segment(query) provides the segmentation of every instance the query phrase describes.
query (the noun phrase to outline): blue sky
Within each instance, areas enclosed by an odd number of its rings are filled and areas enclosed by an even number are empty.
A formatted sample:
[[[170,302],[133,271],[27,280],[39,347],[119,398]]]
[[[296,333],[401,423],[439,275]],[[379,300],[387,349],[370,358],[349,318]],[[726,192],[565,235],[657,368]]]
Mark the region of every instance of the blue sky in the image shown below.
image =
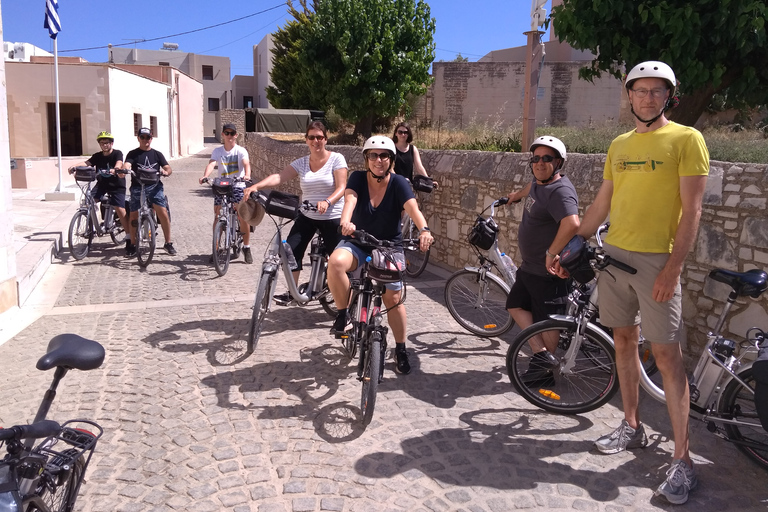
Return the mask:
[[[181,51],[230,57],[233,75],[252,75],[252,46],[269,33],[284,25],[289,18],[285,4],[279,0],[233,0],[217,3],[206,0],[158,0],[154,1],[118,0],[59,0],[59,11],[62,27],[58,42],[59,56],[79,56],[91,62],[107,61],[107,49],[72,52],[68,50],[123,44],[133,45],[132,40],[157,38],[203,28],[260,12],[266,12],[215,28],[144,43],[136,43],[136,47],[146,49],[160,49],[163,42],[177,43]],[[436,22],[435,41],[437,47],[436,60],[453,60],[458,52],[473,62],[492,50],[524,45],[527,40],[523,34],[530,26],[530,0],[433,0],[428,2]],[[45,0],[6,0],[2,5],[3,39],[10,42],[27,42],[52,52],[53,46],[47,31],[43,27]],[[551,3],[547,2],[547,14]]]

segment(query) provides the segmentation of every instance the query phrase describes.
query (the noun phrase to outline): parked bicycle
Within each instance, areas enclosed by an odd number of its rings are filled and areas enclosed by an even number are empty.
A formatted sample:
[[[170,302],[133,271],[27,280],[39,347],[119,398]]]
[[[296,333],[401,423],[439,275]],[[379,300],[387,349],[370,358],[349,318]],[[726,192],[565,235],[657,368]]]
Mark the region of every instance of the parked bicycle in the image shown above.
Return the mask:
[[[755,462],[768,470],[768,431],[763,428],[755,399],[756,380],[753,371],[753,360],[760,349],[768,347],[764,330],[754,327],[747,331],[745,341],[738,343],[723,336],[722,332],[727,315],[739,297],[759,298],[768,288],[768,273],[757,268],[743,273],[716,268],[709,273],[709,279],[729,285],[731,292],[714,328],[709,334],[695,369],[689,379],[690,393],[690,416],[706,423],[709,431],[732,443]],[[525,399],[544,410],[558,413],[575,414],[592,410],[604,404],[618,389],[613,342],[609,334],[594,323],[567,316],[556,316],[527,328],[511,343],[507,356],[507,370],[516,388]],[[522,377],[529,365],[531,356],[528,340],[533,334],[556,332],[559,340],[555,357],[559,361],[548,381],[535,386],[525,385]],[[584,248],[584,259],[599,271],[610,265],[629,271],[635,270],[607,256],[599,246]],[[640,386],[657,401],[665,402],[665,395],[661,386],[651,378],[649,364],[641,365]]]
[[[295,267],[295,259],[290,247],[282,235],[283,229],[295,219],[300,208],[306,211],[315,211],[316,207],[305,201],[300,207],[298,196],[287,194],[277,191],[260,191],[251,194],[250,200],[255,200],[263,207],[275,225],[276,231],[268,245],[264,257],[254,303],[247,341],[247,352],[252,353],[258,342],[265,317],[272,307],[272,301],[276,288],[278,271],[282,268],[289,293],[295,302],[302,306],[317,300],[329,316],[336,318],[336,307],[327,285],[326,276],[327,259],[322,241],[317,235],[310,243],[310,255],[311,265],[309,282],[297,286],[292,275],[291,268]]]
[[[431,248],[429,248],[423,253],[420,248],[420,232],[408,214],[403,212],[401,224],[401,229],[404,253],[406,260],[406,274],[410,277],[417,277],[422,274],[426,267],[428,262]],[[419,206],[419,210],[422,211],[419,193],[424,193],[428,194],[432,192],[434,185],[433,179],[426,176],[418,175],[414,175],[412,184],[413,190]]]
[[[105,357],[104,348],[98,343],[73,334],[63,334],[55,337],[49,343],[47,352],[37,363],[36,367],[43,371],[56,368],[52,382],[42,401],[32,424],[14,426],[0,429],[0,447],[4,442],[7,454],[0,462],[0,510],[10,511],[68,512],[73,510],[77,496],[96,445],[103,432],[102,428],[95,422],[83,419],[66,421],[63,425],[46,418],[55,397],[58,384],[70,369],[91,370],[100,367]],[[37,439],[43,440],[35,446]]]
[[[382,325],[383,316],[389,309],[382,310],[382,297],[386,290],[385,284],[402,281],[406,263],[401,252],[387,250],[394,247],[394,243],[389,241],[381,241],[364,231],[356,230],[351,241],[364,247],[374,249],[372,255],[367,257],[365,262],[354,271],[350,283],[350,296],[348,310],[351,314],[351,326],[341,337],[344,348],[350,358],[354,358],[359,349],[357,379],[362,382],[361,401],[362,424],[367,426],[372,419],[377,395],[378,384],[383,380],[388,328]],[[405,302],[405,287],[403,287],[400,300],[394,307]]]
[[[139,169],[135,170],[131,169],[124,172],[130,173],[133,179],[137,179],[141,186],[140,208],[138,214],[138,223],[136,227],[136,253],[140,267],[145,268],[151,263],[156,248],[157,240],[157,226],[158,222],[152,205],[148,203],[145,193],[145,187],[151,185],[157,184],[163,175],[160,171]],[[171,216],[170,202],[167,194],[165,194],[169,219],[169,223]]]
[[[228,270],[230,258],[236,259],[243,250],[243,235],[240,229],[240,223],[235,204],[230,201],[232,190],[238,183],[244,183],[249,180],[237,177],[231,178],[219,177],[210,182],[208,178],[203,178],[201,183],[210,183],[214,194],[223,198],[218,218],[213,230],[212,253],[214,268],[219,276],[224,276]]]
[[[112,170],[98,170],[90,166],[76,166],[73,173],[77,184],[82,191],[82,195],[80,207],[74,215],[70,223],[68,234],[68,240],[70,252],[77,261],[86,257],[91,247],[94,235],[101,237],[108,234],[112,240],[114,244],[118,245],[124,242],[126,234],[120,222],[116,222],[114,209],[105,203],[106,196],[99,198],[101,219],[99,221],[99,214],[96,204],[97,200],[92,197],[92,185],[99,175],[105,176],[112,176]]]
[[[446,305],[453,318],[464,328],[476,335],[485,337],[498,336],[510,330],[514,326],[514,321],[506,309],[506,299],[516,279],[516,266],[505,263],[506,256],[498,246],[498,226],[494,220],[495,208],[507,204],[510,199],[503,197],[493,202],[478,216],[474,225],[468,236],[468,242],[479,258],[479,266],[467,266],[453,274],[446,283],[444,295]],[[482,216],[490,208],[490,214],[486,217]]]

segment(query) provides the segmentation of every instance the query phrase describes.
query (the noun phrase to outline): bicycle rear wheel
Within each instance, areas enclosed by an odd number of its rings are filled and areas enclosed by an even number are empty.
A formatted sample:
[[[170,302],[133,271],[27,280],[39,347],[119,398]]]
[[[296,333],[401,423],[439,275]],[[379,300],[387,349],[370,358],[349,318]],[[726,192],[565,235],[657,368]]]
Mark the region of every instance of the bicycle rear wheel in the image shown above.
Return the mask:
[[[264,320],[270,309],[271,301],[274,285],[275,273],[263,271],[257,288],[249,330],[247,342],[247,353],[249,354],[253,352],[258,342]]]
[[[69,227],[68,238],[70,252],[76,260],[80,260],[86,257],[89,251],[93,236],[93,226],[89,214],[87,210],[81,209],[76,212],[72,219]]]
[[[510,344],[506,360],[507,371],[512,383],[522,397],[532,404],[547,411],[562,414],[578,414],[594,410],[609,401],[618,389],[615,354],[613,346],[599,335],[597,330],[590,324],[587,328],[579,350],[574,356],[573,367],[569,370],[565,369],[566,364],[565,357],[567,351],[573,342],[577,326],[575,321],[549,319],[534,324],[521,332]],[[554,355],[560,365],[547,370],[532,360],[533,353],[529,341],[536,335],[551,339],[557,339],[558,344]]]
[[[738,424],[724,424],[729,440],[733,442],[739,450],[764,469],[768,469],[768,433],[762,428],[754,400],[754,394],[745,388],[736,380],[731,380],[726,387],[718,408],[719,414],[725,418],[748,422],[752,425]],[[738,374],[740,378],[754,390],[755,382],[751,367]]]
[[[73,464],[69,463],[69,458],[77,455],[78,450],[74,449],[70,449],[63,452],[61,456],[54,457],[48,462],[48,466],[58,466],[66,461],[70,466],[69,474],[64,473],[67,470],[62,469],[55,475],[47,475],[43,477],[42,481],[48,481],[53,480],[50,485],[40,485],[36,492],[42,497],[43,501],[52,512],[68,512],[73,510],[77,495],[78,490],[82,479],[85,466],[85,456],[78,457]],[[64,459],[60,461],[56,459]]]
[[[426,267],[429,259],[430,249],[425,252],[421,252],[420,248],[419,231],[411,219],[407,218],[404,222],[403,237],[403,245],[406,262],[406,274],[411,277],[417,277],[422,274]]]
[[[230,260],[230,249],[227,243],[227,231],[228,227],[226,222],[224,220],[217,222],[213,232],[212,251],[214,267],[219,276],[224,276],[227,272]]]
[[[139,265],[143,268],[147,267],[151,262],[156,248],[156,225],[154,220],[149,216],[140,216],[140,222],[138,227],[136,248]]]
[[[375,406],[379,381],[381,374],[381,367],[383,363],[381,351],[382,343],[381,334],[378,330],[374,330],[371,334],[371,342],[368,348],[370,354],[365,354],[365,350],[361,352],[361,357],[367,357],[367,362],[362,377],[361,408],[363,426],[367,426],[371,422]]]
[[[479,272],[468,270],[461,270],[452,275],[446,283],[444,296],[446,305],[453,318],[464,328],[475,335],[486,337],[498,336],[510,330],[514,325],[514,321],[506,309],[507,290],[490,277],[482,281]]]

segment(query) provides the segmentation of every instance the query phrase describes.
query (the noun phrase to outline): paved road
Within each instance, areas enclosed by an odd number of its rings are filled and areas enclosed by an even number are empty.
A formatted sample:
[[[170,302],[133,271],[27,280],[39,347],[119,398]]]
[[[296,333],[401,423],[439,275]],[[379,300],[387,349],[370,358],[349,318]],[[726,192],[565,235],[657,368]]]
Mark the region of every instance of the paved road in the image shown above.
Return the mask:
[[[597,411],[577,417],[554,416],[532,407],[513,391],[503,366],[508,339],[479,339],[462,332],[443,306],[441,272],[427,273],[408,289],[409,343],[414,369],[410,376],[395,375],[390,357],[372,423],[363,431],[359,419],[359,389],[354,367],[327,333],[331,321],[319,306],[279,308],[270,314],[255,354],[243,359],[244,342],[261,251],[256,249],[254,266],[236,260],[222,279],[206,264],[210,248],[211,197],[196,181],[208,159],[207,153],[173,162],[174,175],[165,182],[172,204],[176,258],[161,253],[145,272],[105,240],[82,262],[64,261],[70,272],[52,310],[0,348],[0,424],[9,425],[30,419],[51,375],[33,369],[51,336],[69,331],[103,342],[108,353],[103,367],[92,372],[71,372],[64,381],[50,418],[88,417],[96,419],[105,429],[78,504],[81,511],[369,511],[392,510],[498,512],[514,509],[647,510],[671,507],[651,494],[668,467],[671,444],[663,406],[643,395],[642,406],[652,443],[645,450],[605,457],[589,450],[593,440],[618,424],[621,417],[618,399]],[[686,507],[703,511],[768,509],[768,474],[700,425],[693,426],[692,448],[701,484]],[[255,231],[255,246],[261,248],[272,233],[267,221]]]

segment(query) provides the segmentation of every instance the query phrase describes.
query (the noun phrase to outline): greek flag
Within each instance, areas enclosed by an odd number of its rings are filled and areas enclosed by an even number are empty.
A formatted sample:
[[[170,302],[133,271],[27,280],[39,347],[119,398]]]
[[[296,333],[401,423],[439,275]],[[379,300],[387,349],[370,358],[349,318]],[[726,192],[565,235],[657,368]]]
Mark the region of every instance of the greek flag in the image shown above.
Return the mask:
[[[44,24],[44,28],[48,28],[51,39],[56,39],[57,35],[61,29],[61,26],[58,14],[58,0],[46,0],[46,11]]]

